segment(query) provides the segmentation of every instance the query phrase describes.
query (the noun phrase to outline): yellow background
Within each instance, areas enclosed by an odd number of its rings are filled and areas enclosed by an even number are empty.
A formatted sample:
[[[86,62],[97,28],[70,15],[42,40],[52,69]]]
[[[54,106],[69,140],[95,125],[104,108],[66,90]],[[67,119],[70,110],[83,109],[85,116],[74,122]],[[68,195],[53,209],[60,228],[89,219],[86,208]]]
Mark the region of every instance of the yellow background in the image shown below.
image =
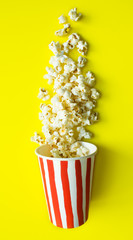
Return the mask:
[[[100,0],[87,1],[83,0],[71,1],[22,0],[18,1],[14,0],[10,1],[9,0],[0,2],[0,52],[1,56],[0,69],[1,124],[0,141],[1,139],[0,183],[0,239],[28,239],[78,239],[133,239],[133,186],[133,149],[132,145],[133,133],[132,129],[133,115],[132,107],[133,89],[133,66],[132,62],[133,54],[133,35],[132,31],[133,21],[133,0],[114,0],[110,1]],[[97,158],[93,185],[92,198],[90,208],[89,219],[86,224],[76,229],[68,230],[61,229],[54,226],[49,222],[39,167],[34,151],[38,145],[29,141],[35,130],[40,132],[41,124],[38,118],[39,108],[40,102],[37,97],[39,87],[44,87],[46,82],[42,77],[46,73],[45,69],[52,54],[48,48],[48,44],[53,40],[59,39],[54,36],[54,31],[59,28],[58,18],[62,13],[67,14],[69,10],[74,7],[84,14],[83,20],[76,23],[72,22],[73,30],[80,33],[90,44],[87,69],[93,70],[96,75],[97,81],[96,87],[102,92],[102,97],[98,103],[98,110],[100,113],[100,122],[89,128],[96,136],[90,141],[98,145],[99,151]]]

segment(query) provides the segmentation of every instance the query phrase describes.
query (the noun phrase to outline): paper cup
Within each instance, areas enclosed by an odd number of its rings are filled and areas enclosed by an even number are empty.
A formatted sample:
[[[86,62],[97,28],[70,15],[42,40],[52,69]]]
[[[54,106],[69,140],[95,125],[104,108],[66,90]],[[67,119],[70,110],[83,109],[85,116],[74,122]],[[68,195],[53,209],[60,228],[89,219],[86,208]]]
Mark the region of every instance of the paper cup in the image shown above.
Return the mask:
[[[90,143],[84,142],[80,142],[83,146],[87,147],[90,151],[89,155],[84,157],[70,158],[54,158],[50,157],[50,150],[48,145],[42,145],[36,149],[36,153],[38,157],[42,178],[47,204],[49,215],[50,221],[56,226],[63,228],[74,228],[79,226],[83,224],[87,221],[88,217],[89,206],[91,193],[93,175],[94,167],[95,156],[97,151],[97,147]]]

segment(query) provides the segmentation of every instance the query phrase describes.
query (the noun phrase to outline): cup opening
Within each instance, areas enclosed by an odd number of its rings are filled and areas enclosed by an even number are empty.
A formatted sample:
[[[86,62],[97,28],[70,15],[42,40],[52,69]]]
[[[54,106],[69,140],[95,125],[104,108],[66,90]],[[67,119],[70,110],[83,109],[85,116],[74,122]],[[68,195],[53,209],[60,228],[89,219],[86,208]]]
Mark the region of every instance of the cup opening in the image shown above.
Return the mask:
[[[63,160],[61,161],[65,160],[63,161],[68,160],[73,160],[77,159],[77,157],[73,158],[57,158],[51,157],[50,158],[51,154],[50,152],[51,148],[48,144],[44,144],[42,145],[37,148],[36,148],[35,152],[38,157],[48,158],[52,160]],[[91,153],[87,156],[78,157],[78,159],[80,159],[92,156],[92,155],[96,154],[97,150],[97,149],[96,145],[95,145],[91,143],[80,141],[78,142],[82,143],[80,144],[87,148],[88,148],[90,152]]]

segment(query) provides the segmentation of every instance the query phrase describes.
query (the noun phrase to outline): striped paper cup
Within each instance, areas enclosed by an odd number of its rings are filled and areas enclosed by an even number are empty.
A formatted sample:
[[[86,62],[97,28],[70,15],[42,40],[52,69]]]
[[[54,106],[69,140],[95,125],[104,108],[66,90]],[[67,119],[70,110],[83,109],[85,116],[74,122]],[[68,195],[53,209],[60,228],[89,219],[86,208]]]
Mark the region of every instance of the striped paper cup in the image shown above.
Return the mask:
[[[91,193],[94,165],[95,156],[97,151],[97,147],[90,143],[85,142],[81,142],[82,145],[90,149],[90,153],[88,156],[75,158],[54,158],[50,157],[50,150],[48,145],[42,145],[36,149],[36,153],[38,157],[42,178],[47,204],[50,220],[54,225],[63,228],[74,228],[79,226],[83,224],[87,221],[88,217],[89,205]]]

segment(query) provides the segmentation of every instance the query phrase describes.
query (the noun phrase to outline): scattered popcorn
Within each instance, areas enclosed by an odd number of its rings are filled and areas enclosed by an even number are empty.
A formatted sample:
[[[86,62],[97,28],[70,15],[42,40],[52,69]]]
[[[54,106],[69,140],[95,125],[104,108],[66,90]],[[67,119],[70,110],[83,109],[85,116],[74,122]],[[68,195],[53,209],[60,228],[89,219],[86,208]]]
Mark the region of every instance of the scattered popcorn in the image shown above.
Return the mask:
[[[60,25],[61,24],[66,23],[67,20],[65,16],[63,14],[58,18],[59,20]]]
[[[56,72],[59,72],[57,73],[61,72],[62,68],[61,63],[60,63],[58,58],[56,56],[52,56],[50,59],[49,64],[50,62],[51,66],[52,64]]]
[[[80,36],[76,33],[72,33],[68,38],[67,42],[65,42],[62,44],[62,48],[65,53],[66,53],[70,52],[68,51],[75,48],[77,44],[80,39]]]
[[[87,118],[83,118],[81,124],[83,126],[91,125],[91,123],[89,119]]]
[[[71,62],[69,63],[67,63],[64,67],[64,71],[67,75],[68,72],[68,74],[74,71],[77,67],[75,63]]]
[[[31,141],[41,144],[44,144],[45,142],[43,138],[36,132],[35,132],[33,137],[31,137]]]
[[[75,75],[72,75],[72,77],[70,77],[70,82],[72,83],[76,82],[77,78]]]
[[[87,101],[85,105],[87,109],[91,110],[92,109],[96,106],[95,105],[92,101],[88,100],[90,101]]]
[[[61,52],[61,46],[59,42],[56,42],[52,41],[49,45],[49,49],[55,54],[57,54]]]
[[[80,36],[76,33],[72,33],[68,38],[68,43],[72,46],[74,46],[72,48],[76,46],[77,45],[79,40],[80,40]]]
[[[58,62],[63,63],[65,63],[67,61],[68,57],[69,56],[67,56],[63,53],[59,54],[57,54],[56,57]]]
[[[82,55],[86,54],[88,49],[87,42],[83,41],[78,33],[73,33],[69,36],[67,41],[61,44],[57,40],[57,42],[52,41],[49,45],[49,49],[53,52],[54,56],[51,56],[49,62],[53,67],[46,67],[47,74],[45,74],[43,78],[48,80],[48,84],[53,84],[54,95],[51,99],[51,104],[41,103],[40,108],[39,118],[42,122],[43,126],[42,131],[45,137],[45,141],[37,132],[31,139],[31,140],[40,144],[47,144],[51,146],[51,157],[60,158],[68,158],[85,156],[89,155],[89,151],[86,147],[82,146],[78,140],[86,139],[90,139],[92,137],[92,133],[91,133],[84,128],[94,123],[98,120],[98,113],[93,111],[96,106],[97,99],[100,97],[100,93],[94,88],[95,82],[95,78],[92,72],[88,71],[85,76],[82,74],[82,70],[88,60],[85,57],[79,56],[77,61],[75,61],[70,57],[68,55],[69,51],[75,48],[77,48]],[[56,31],[55,35],[60,36],[64,36],[69,32],[71,27],[69,23],[65,24],[66,22],[66,18],[63,14],[59,18],[59,23],[64,24],[64,28]],[[50,98],[48,91],[40,87],[38,97],[44,101]],[[81,13],[77,13],[77,9],[75,8],[70,10],[69,15],[72,20],[77,21],[81,17]]]
[[[83,41],[84,40],[80,40],[77,45],[77,46],[79,53],[83,54],[81,55],[86,55],[86,54],[88,50],[88,46],[87,42]]]
[[[92,124],[97,121],[98,121],[98,112],[93,112],[92,114],[91,112],[90,120],[91,124]]]
[[[68,22],[67,24],[64,24],[64,30],[66,33],[67,34],[70,30],[71,26]]]
[[[70,52],[69,51],[69,47],[68,42],[64,42],[62,45],[63,51],[66,53]]]
[[[95,78],[92,72],[88,71],[86,74],[86,80],[89,86],[92,87],[95,85]]]
[[[48,84],[52,84],[54,81],[54,77],[48,74],[45,74],[43,77],[44,79],[48,79]]]
[[[78,67],[77,67],[71,72],[74,74],[79,75],[81,73],[81,69]]]
[[[77,8],[73,8],[75,9],[71,9],[68,14],[69,15],[71,20],[76,21],[80,20],[78,19],[83,15],[81,13],[77,13]]]
[[[100,93],[94,88],[91,88],[91,98],[96,99],[98,99],[100,97]]]
[[[43,110],[46,105],[47,104],[41,103],[40,106],[40,110],[43,111]]]
[[[45,88],[40,88],[39,91],[38,98],[42,99],[44,101],[49,99],[50,97],[48,94],[47,90],[43,89]]]
[[[64,28],[62,29],[57,30],[55,33],[56,36],[63,36],[68,34],[70,30],[71,27],[69,23],[65,24],[64,23]]]
[[[77,131],[79,132],[78,139],[79,140],[81,140],[84,136],[84,138],[88,138],[88,139],[92,137],[92,133],[91,133],[87,131],[86,131],[84,127],[77,127]]]
[[[55,70],[50,67],[46,67],[46,70],[50,76],[55,77],[53,78],[57,77],[57,72],[55,71],[53,71]]]
[[[80,67],[84,67],[87,61],[87,59],[83,57],[79,56],[78,58],[78,62],[77,66]]]

